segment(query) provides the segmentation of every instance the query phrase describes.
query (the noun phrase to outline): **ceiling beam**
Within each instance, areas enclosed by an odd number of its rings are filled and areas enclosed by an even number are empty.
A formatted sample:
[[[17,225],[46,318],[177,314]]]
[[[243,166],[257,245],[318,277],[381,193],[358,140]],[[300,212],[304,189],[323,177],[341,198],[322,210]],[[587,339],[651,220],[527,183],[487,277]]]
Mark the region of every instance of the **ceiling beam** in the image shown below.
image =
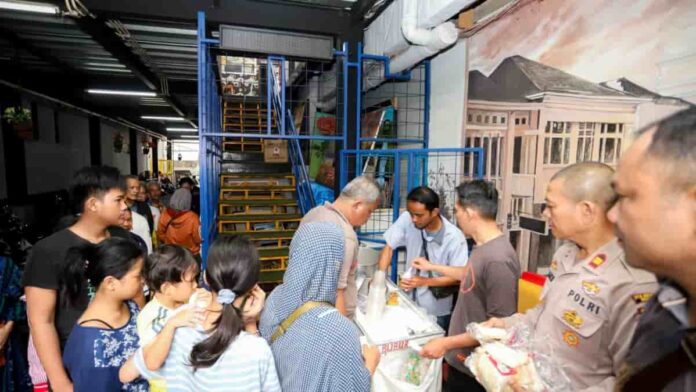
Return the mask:
[[[225,24],[322,34],[338,36],[346,32],[351,26],[351,11],[331,9],[315,8],[290,3],[286,4],[249,0],[121,0],[117,1],[109,0],[86,0],[82,1],[92,12],[103,17],[160,21],[164,20],[192,23],[195,27],[197,11],[206,11],[206,19],[210,25]]]
[[[58,102],[86,110],[114,120],[122,119],[134,125],[141,131],[155,135],[165,136],[164,131],[151,127],[150,124],[143,125],[141,119],[131,116],[124,116],[122,112],[113,108],[96,105],[86,94],[83,88],[79,87],[77,81],[63,74],[43,74],[24,69],[18,69],[14,67],[9,68],[0,64],[0,81],[6,85],[34,92],[49,98],[52,102]]]
[[[364,19],[365,14],[372,8],[376,1],[377,0],[358,0],[352,8],[351,15],[353,25],[360,25],[364,27],[368,27],[366,26],[377,17],[391,4],[393,0],[387,0],[382,4],[377,12],[368,19]]]
[[[45,61],[59,70],[74,76],[78,75],[85,76],[58,58],[54,56],[46,50],[37,47],[29,41],[20,37],[13,32],[2,27],[0,27],[0,37],[3,38],[34,56]]]
[[[140,57],[134,53],[114,31],[105,24],[106,20],[100,17],[95,18],[85,17],[75,19],[76,25],[122,64],[126,66],[133,74],[151,90],[159,94],[179,116],[186,118],[190,125],[196,126],[195,122],[191,119],[181,103],[174,97],[170,95],[162,95],[162,88],[159,75],[155,74],[148,66],[144,64]]]

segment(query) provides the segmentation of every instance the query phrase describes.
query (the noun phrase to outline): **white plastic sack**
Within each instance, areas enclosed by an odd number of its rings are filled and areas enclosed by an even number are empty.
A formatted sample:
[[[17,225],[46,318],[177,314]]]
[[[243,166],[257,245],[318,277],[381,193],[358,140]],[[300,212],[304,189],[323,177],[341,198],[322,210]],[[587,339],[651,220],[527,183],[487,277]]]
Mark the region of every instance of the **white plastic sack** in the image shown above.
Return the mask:
[[[441,377],[442,359],[432,360],[424,358],[420,358],[420,363],[414,370],[411,362],[409,364],[409,357],[413,358],[413,355],[418,356],[416,352],[410,349],[393,351],[383,355],[373,377],[372,387],[372,391],[379,392],[441,392]],[[415,370],[420,385],[413,384],[413,377],[410,382],[407,381],[407,373]]]

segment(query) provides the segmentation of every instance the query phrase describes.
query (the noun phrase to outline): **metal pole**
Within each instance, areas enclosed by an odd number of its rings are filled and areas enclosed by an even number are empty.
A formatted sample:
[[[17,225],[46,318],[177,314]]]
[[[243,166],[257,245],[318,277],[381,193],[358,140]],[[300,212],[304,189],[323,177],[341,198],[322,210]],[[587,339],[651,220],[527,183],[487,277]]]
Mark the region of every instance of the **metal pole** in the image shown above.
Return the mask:
[[[286,103],[285,80],[285,58],[281,56],[280,65],[280,73],[279,71],[281,94],[281,114],[280,112],[281,120],[281,134],[284,135],[286,134],[286,117],[285,113]]]
[[[343,150],[348,148],[348,103],[348,74],[349,70],[348,47],[348,43],[344,42],[342,46],[342,50],[343,62],[342,66],[343,78],[343,116],[342,120],[343,144]],[[345,171],[346,167],[341,166],[341,170]]]
[[[398,219],[399,215],[400,195],[400,154],[398,150],[395,150],[394,157],[394,173],[393,182],[392,211],[392,222],[394,222]],[[391,278],[393,282],[397,282],[398,255],[398,251],[393,253],[391,264]]]
[[[356,86],[356,149],[362,149],[361,142],[361,96],[362,92],[361,88],[362,82],[362,44],[360,41],[357,45],[357,60],[356,65],[357,69]]]
[[[266,102],[267,110],[267,134],[271,136],[271,122],[272,124],[271,115],[273,107],[271,102],[271,98],[272,86],[271,87],[272,79],[272,57],[268,55],[267,60],[267,71],[266,76],[267,82],[266,80],[267,86],[267,104]]]
[[[424,110],[423,147],[428,149],[429,145],[429,131],[430,109],[430,102],[431,84],[430,86],[431,78],[431,70],[430,61],[426,60],[424,63],[425,71],[425,77]]]
[[[207,255],[207,249],[209,245],[208,230],[211,223],[208,209],[209,177],[207,159],[207,146],[205,140],[207,129],[207,123],[206,119],[207,113],[206,108],[208,104],[207,87],[207,45],[205,41],[206,30],[205,13],[201,11],[197,13],[198,63],[198,103],[199,137],[199,162],[202,164],[200,168],[202,177],[200,193],[201,217],[202,232],[204,237],[201,245],[202,269],[205,269],[205,262]]]

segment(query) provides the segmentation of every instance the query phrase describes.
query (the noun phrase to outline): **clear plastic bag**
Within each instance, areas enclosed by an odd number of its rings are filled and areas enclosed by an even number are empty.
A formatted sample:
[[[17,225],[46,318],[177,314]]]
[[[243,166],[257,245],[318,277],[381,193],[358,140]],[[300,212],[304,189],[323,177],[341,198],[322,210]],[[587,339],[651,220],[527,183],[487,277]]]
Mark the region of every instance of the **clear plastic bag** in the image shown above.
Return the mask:
[[[373,380],[373,391],[426,392],[438,390],[440,375],[439,370],[441,366],[441,360],[432,360],[420,357],[417,352],[409,348],[404,350],[393,351],[383,355],[381,359]]]
[[[500,328],[486,327],[479,323],[469,323],[466,328],[466,332],[468,333],[478,341],[482,344],[489,343],[495,341],[507,341],[509,333],[506,329]]]
[[[384,271],[377,271],[375,273],[370,286],[367,298],[367,320],[370,322],[374,322],[380,320],[383,314],[386,303],[386,293],[387,291]]]
[[[553,354],[546,349],[545,339],[533,335],[530,326],[522,323],[506,330],[498,328],[489,328],[473,323],[467,326],[467,331],[482,344],[467,359],[465,363],[487,391],[504,392],[513,391],[509,385],[513,380],[521,387],[530,392],[559,392],[572,390],[570,381],[561,367],[553,359]]]

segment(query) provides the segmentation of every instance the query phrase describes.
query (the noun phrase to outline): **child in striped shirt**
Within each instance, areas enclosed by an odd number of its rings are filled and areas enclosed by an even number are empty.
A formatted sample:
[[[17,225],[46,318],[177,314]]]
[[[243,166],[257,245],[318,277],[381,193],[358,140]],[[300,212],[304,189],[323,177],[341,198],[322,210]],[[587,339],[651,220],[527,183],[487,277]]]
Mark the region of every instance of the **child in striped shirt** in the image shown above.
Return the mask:
[[[168,392],[206,391],[281,392],[274,361],[270,348],[265,340],[258,336],[256,320],[264,304],[265,294],[257,285],[260,269],[258,253],[254,245],[243,237],[220,237],[210,247],[204,279],[212,291],[212,300],[206,310],[202,331],[195,328],[180,328],[176,330],[166,361],[157,372],[147,365],[143,347],[136,352],[134,363],[130,361],[121,369],[120,378],[124,383],[141,375],[147,379],[164,378]]]
[[[197,284],[199,271],[197,262],[188,250],[178,245],[163,245],[147,258],[144,274],[147,286],[154,294],[153,299],[147,303],[140,313],[137,320],[137,330],[143,350],[145,365],[150,369],[157,369],[161,367],[169,352],[176,328],[184,326],[195,326],[202,320],[204,309],[208,304],[211,297],[210,293],[203,289],[197,289]],[[150,392],[161,392],[166,391],[166,385],[163,379],[150,379]],[[205,304],[200,310],[183,305],[187,304],[194,293],[198,299]]]

